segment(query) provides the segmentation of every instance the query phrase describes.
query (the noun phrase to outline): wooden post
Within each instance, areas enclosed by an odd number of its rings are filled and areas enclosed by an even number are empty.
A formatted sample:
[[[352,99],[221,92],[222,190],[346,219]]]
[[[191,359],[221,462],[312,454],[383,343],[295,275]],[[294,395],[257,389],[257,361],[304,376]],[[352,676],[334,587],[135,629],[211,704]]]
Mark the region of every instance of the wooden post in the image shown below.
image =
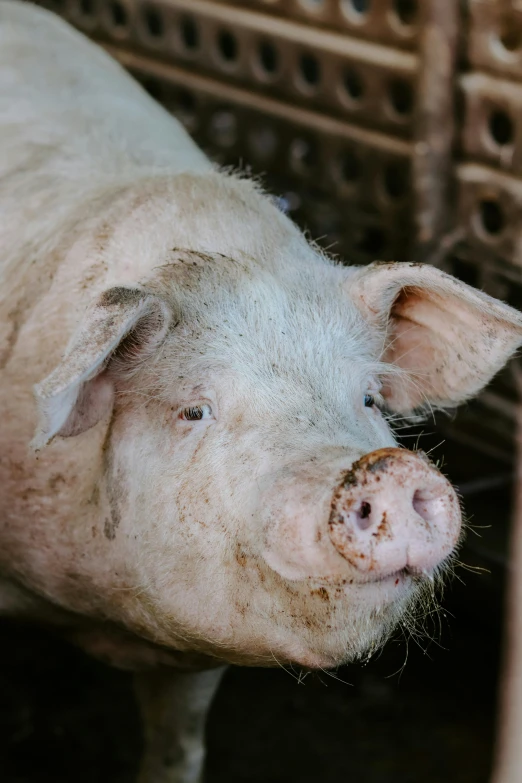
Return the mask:
[[[455,74],[457,62],[460,20],[460,4],[455,0],[426,0],[422,5],[424,14],[419,46],[419,66],[413,161],[413,186],[416,208],[416,247],[413,254],[416,261],[427,261],[437,253],[437,248],[451,228],[452,200],[453,151],[455,135]]]
[[[518,391],[518,404],[516,437],[517,457],[508,577],[507,599],[505,617],[504,646],[504,658],[501,677],[499,699],[499,717],[497,729],[497,743],[492,783],[521,783],[522,779],[522,366],[517,363],[514,367],[514,374]]]

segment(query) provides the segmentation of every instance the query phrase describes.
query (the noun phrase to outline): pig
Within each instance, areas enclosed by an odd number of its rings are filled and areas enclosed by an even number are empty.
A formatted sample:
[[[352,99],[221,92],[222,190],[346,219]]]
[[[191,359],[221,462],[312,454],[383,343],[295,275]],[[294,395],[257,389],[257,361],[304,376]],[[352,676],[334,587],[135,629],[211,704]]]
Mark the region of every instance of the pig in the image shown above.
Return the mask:
[[[141,783],[195,783],[203,775],[205,715],[226,664],[266,666],[293,664],[307,669],[330,668],[372,654],[400,622],[408,623],[448,568],[463,533],[456,491],[425,455],[397,447],[393,421],[427,410],[452,407],[477,394],[522,343],[522,316],[515,310],[430,266],[404,262],[349,267],[336,262],[311,243],[251,178],[215,168],[175,120],[146,94],[109,56],[50,13],[22,2],[0,2],[0,263],[2,296],[0,306],[0,608],[3,613],[46,623],[99,659],[135,672],[146,740]]]

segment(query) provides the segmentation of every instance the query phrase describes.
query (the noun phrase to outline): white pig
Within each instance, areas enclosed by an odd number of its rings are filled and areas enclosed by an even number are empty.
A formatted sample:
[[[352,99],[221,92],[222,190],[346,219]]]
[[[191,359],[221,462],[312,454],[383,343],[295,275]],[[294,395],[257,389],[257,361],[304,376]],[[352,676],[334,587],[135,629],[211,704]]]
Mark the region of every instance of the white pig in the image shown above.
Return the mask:
[[[56,17],[31,5],[0,1],[0,443],[0,610],[49,622],[89,652],[116,665],[136,670],[148,742],[140,780],[149,783],[192,783],[202,776],[204,715],[225,663],[268,666],[291,663],[310,668],[335,666],[372,652],[433,588],[462,535],[459,503],[449,483],[424,456],[398,449],[385,411],[402,415],[426,407],[453,406],[479,392],[522,342],[522,316],[516,311],[430,267],[400,262],[347,269],[322,254],[252,181],[216,169],[183,131],[113,60]]]

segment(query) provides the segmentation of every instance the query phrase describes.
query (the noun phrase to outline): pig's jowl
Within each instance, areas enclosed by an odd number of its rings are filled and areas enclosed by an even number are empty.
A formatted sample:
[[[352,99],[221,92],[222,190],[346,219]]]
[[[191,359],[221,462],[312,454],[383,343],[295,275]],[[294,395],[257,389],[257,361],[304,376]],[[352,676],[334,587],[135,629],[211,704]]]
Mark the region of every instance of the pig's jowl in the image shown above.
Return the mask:
[[[136,671],[147,742],[141,780],[150,783],[191,783],[202,775],[204,715],[225,663],[270,666],[288,662],[310,668],[335,666],[374,651],[419,601],[429,601],[461,537],[460,509],[453,488],[424,455],[397,448],[388,417],[427,408],[454,406],[476,394],[504,364],[522,341],[522,317],[513,309],[430,267],[398,262],[358,268],[336,264],[315,247],[251,180],[215,169],[176,122],[99,49],[49,13],[22,3],[0,3],[0,364],[0,610],[50,623],[96,657]]]

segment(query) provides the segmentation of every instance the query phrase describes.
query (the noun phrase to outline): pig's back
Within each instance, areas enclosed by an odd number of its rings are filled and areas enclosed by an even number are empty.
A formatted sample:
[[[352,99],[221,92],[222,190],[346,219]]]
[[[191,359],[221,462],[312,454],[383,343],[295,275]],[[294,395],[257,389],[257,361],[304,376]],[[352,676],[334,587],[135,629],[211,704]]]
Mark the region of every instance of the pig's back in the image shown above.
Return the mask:
[[[186,133],[180,124],[150,98],[108,55],[54,15],[28,3],[0,0],[0,291],[0,368],[7,338],[13,329],[11,313],[23,307],[22,321],[47,290],[64,253],[55,250],[78,235],[79,227],[112,203],[112,194],[159,174],[169,176],[185,171],[203,172],[213,167]]]
[[[138,170],[160,169],[164,172],[203,170],[211,165],[177,121],[158,105],[105,53],[52,14],[27,3],[0,0],[0,177],[20,166],[46,162],[48,169],[55,162],[58,174],[72,177],[78,182],[85,176],[92,180],[131,176]]]

